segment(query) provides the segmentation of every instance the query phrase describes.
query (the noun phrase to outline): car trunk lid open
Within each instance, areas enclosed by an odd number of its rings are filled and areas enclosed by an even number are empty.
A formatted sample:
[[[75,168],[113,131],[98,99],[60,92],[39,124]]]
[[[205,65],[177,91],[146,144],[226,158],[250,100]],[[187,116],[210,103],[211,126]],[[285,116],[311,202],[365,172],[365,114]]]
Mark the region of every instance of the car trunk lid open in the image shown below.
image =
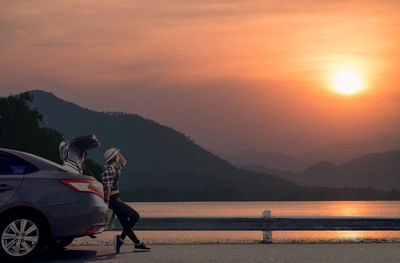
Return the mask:
[[[91,149],[96,148],[100,146],[100,142],[96,135],[92,134],[93,135],[87,135],[76,137],[70,140],[71,141],[61,142],[59,148],[60,156],[64,163],[64,166],[71,168],[79,174],[83,174],[84,164],[85,159],[87,151]]]

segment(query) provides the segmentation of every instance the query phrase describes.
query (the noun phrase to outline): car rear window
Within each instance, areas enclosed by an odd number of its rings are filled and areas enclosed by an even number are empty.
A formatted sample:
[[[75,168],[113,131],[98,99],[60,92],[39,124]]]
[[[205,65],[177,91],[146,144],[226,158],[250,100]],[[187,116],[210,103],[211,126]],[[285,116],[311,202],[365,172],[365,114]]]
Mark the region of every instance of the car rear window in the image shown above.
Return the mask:
[[[22,152],[23,156],[27,156],[28,157],[33,158],[36,160],[38,160],[47,165],[58,169],[62,171],[67,172],[79,174],[79,172],[75,169],[72,168],[65,165],[63,165],[63,166],[59,164],[41,157],[36,155],[24,152]]]
[[[24,160],[15,156],[14,156],[7,154],[0,153],[0,175],[19,174],[25,174],[34,172],[38,170],[38,169],[31,164]]]

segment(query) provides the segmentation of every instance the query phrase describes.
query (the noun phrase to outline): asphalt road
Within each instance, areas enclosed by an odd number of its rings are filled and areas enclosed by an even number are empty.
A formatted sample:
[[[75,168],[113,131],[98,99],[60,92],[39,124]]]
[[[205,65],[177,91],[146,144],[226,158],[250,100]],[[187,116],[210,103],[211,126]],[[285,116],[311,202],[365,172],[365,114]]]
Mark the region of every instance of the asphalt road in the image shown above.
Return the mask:
[[[132,253],[133,247],[128,245],[122,248],[120,254],[115,255],[112,246],[71,246],[63,251],[57,252],[47,252],[34,262],[72,262],[76,263],[87,262],[133,262],[137,263],[162,262],[181,263],[196,262],[213,262],[217,263],[226,262],[238,262],[242,263],[249,262],[338,262],[344,263],[349,262],[353,263],[358,262],[368,263],[369,262],[400,262],[400,243],[376,243],[371,244],[264,244],[221,244],[199,245],[153,245],[150,253]]]

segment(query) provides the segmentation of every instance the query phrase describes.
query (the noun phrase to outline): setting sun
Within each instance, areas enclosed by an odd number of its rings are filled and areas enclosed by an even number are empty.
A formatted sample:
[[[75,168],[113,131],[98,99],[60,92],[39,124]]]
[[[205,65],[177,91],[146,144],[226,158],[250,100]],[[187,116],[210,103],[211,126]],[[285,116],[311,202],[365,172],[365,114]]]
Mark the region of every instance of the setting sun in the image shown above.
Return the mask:
[[[334,75],[333,83],[333,87],[335,91],[340,93],[343,94],[350,95],[355,93],[359,91],[363,88],[363,84],[361,80],[360,76],[355,70],[351,69],[343,69],[339,71]]]

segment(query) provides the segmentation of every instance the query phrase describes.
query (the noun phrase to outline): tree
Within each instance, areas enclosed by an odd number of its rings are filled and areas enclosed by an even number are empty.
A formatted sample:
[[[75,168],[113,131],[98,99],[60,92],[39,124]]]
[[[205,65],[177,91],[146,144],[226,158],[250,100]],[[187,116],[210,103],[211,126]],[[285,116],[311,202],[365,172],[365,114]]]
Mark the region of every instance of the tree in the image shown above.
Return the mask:
[[[95,177],[99,182],[102,182],[102,178],[101,176],[103,169],[103,167],[92,159],[86,159],[85,161],[85,165],[84,174],[87,175]]]
[[[0,98],[0,147],[13,149],[31,153],[61,164],[62,163],[59,154],[59,144],[64,138],[58,131],[45,127],[43,121],[43,116],[35,109],[31,109],[27,104],[32,101],[32,96],[28,93],[23,93],[19,95]],[[93,176],[100,181],[101,179],[102,166],[90,159],[85,160],[85,174]]]
[[[28,103],[32,100],[32,96],[28,93],[24,93],[19,95],[0,98],[0,147],[24,151],[38,155],[50,160],[61,163],[58,150],[59,143],[63,140],[63,136],[58,132],[52,129],[44,127],[43,122],[43,116],[35,109],[29,108]]]

